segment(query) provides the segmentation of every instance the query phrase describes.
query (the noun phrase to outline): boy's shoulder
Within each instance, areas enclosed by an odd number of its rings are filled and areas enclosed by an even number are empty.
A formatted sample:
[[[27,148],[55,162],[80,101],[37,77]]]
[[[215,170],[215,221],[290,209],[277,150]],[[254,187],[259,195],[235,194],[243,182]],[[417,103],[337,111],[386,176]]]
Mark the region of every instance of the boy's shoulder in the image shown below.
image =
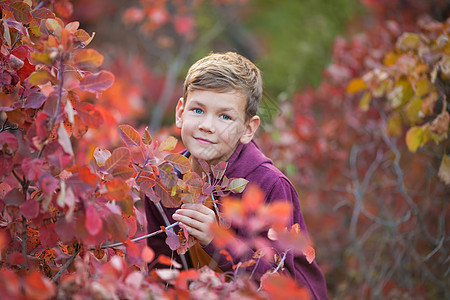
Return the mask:
[[[226,174],[228,178],[246,178],[249,182],[258,184],[268,196],[275,187],[278,189],[290,190],[295,190],[292,184],[289,180],[273,163],[267,156],[265,156],[254,140],[248,144],[239,144],[229,161]]]

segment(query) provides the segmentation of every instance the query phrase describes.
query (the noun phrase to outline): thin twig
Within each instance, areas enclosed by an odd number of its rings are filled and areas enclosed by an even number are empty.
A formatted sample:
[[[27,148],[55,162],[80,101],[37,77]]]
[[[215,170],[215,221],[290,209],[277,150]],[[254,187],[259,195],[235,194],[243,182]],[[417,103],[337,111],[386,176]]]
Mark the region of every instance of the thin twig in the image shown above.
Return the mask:
[[[164,232],[163,230],[159,230],[154,232],[132,239],[130,240],[133,242],[139,241],[162,233]],[[99,248],[102,249],[104,249],[118,247],[124,245],[124,243],[122,242],[118,242],[118,243],[103,245]],[[179,224],[179,222],[176,222],[166,227],[165,228],[166,230],[171,228]],[[93,250],[95,249],[91,249],[89,250]]]
[[[69,266],[73,261],[80,251],[81,249],[81,245],[78,244],[78,248],[77,249],[68,260],[64,265],[52,279],[52,282],[56,282],[62,274]]]

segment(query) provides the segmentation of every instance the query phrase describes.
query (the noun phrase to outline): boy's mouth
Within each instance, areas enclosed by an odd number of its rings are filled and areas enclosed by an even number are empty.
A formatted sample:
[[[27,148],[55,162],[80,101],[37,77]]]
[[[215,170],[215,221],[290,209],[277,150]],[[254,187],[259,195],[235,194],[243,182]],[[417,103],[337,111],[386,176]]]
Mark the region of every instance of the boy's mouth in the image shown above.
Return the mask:
[[[194,139],[200,143],[205,144],[213,144],[215,143],[207,139],[201,138],[197,138],[199,137],[196,138]]]

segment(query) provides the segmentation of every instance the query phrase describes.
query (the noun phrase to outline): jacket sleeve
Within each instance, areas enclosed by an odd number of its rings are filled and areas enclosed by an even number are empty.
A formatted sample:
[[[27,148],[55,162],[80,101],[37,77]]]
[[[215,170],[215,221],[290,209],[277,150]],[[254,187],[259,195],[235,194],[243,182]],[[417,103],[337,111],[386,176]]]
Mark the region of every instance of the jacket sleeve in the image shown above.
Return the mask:
[[[290,250],[286,255],[283,272],[294,278],[300,285],[308,288],[313,299],[328,299],[327,291],[324,276],[314,260],[310,265],[304,256],[295,256]],[[285,177],[280,177],[271,188],[266,196],[265,205],[275,201],[287,201],[291,203],[293,207],[293,212],[290,227],[297,222],[305,233],[306,227],[300,210],[300,206],[297,194],[291,183]],[[215,259],[219,267],[225,272],[232,271],[232,264],[226,260],[225,256],[218,254],[219,251],[211,243],[203,248],[206,252]],[[262,259],[256,264],[245,269],[253,274],[253,278],[259,281],[262,275],[276,266],[265,259]],[[255,249],[248,247],[243,251],[237,252],[233,246],[226,249],[232,257],[234,263],[247,261],[252,258],[255,253]],[[234,244],[245,245],[245,239],[242,233],[245,229],[237,231],[237,237]],[[260,238],[264,238],[273,247],[277,248],[276,244],[268,239],[267,231],[260,234]]]

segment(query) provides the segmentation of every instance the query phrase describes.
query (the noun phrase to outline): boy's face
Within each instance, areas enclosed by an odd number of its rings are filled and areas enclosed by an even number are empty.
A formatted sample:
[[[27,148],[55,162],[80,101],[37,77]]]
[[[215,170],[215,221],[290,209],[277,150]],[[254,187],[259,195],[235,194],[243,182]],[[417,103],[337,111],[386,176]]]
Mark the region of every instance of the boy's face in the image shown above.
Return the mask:
[[[249,120],[245,121],[246,98],[243,94],[234,92],[221,93],[205,90],[195,90],[188,93],[187,99],[180,99],[177,105],[176,114],[176,126],[181,129],[181,137],[184,144],[194,158],[199,159],[203,159],[211,164],[215,164],[221,161],[226,161],[233,153],[239,141],[245,144],[250,142],[254,135],[259,125],[259,117],[255,116]]]

